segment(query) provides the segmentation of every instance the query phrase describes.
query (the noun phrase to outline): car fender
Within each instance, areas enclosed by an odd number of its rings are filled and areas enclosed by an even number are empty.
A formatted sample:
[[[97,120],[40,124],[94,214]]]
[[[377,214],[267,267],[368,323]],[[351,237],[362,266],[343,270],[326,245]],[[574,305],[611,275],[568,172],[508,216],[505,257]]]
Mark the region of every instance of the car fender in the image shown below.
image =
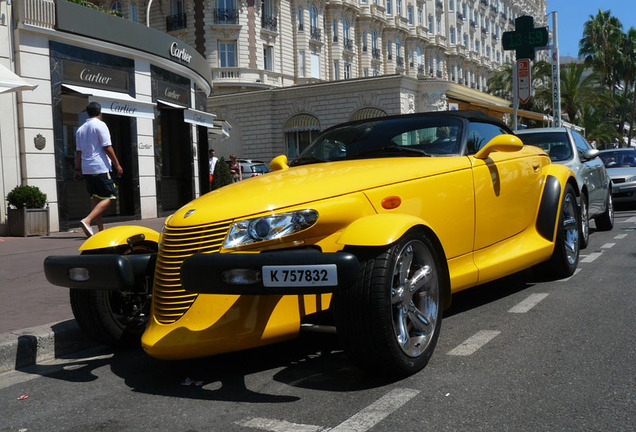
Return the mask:
[[[352,246],[384,246],[392,243],[396,241],[410,229],[416,226],[428,226],[423,220],[414,216],[403,214],[375,214],[377,215],[366,216],[356,220],[346,227],[337,240],[337,244]]]
[[[564,165],[552,164],[547,171],[544,188],[542,194],[537,217],[536,226],[538,233],[543,237],[550,241],[554,241],[558,225],[558,217],[566,184],[571,184],[575,191],[578,200],[580,196],[580,191],[576,179],[572,170]]]
[[[103,230],[91,236],[80,246],[79,251],[83,251],[94,250],[117,247],[118,246],[133,245],[141,241],[159,243],[159,233],[149,228],[141,226],[125,225],[123,226],[118,226]]]

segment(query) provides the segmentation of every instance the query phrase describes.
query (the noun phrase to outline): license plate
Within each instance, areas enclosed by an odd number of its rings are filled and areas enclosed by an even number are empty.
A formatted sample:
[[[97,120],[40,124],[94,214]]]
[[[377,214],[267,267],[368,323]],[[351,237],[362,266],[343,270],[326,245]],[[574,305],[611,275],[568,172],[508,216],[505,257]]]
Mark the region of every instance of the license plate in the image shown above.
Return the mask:
[[[337,273],[337,266],[334,264],[325,264],[321,265],[293,265],[271,266],[262,266],[263,285],[267,287],[289,287],[312,286],[337,286],[338,282]]]

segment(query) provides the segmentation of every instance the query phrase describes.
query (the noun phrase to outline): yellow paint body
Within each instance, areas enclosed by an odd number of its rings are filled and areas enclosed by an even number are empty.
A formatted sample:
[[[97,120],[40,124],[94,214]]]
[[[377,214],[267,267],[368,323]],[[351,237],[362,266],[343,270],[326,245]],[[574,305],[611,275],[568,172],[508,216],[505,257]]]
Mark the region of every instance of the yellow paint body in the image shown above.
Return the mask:
[[[457,291],[504,276],[549,259],[555,243],[539,236],[535,224],[546,177],[553,174],[563,186],[573,175],[566,167],[550,164],[549,157],[539,148],[508,145],[479,159],[473,156],[439,157],[384,158],[325,163],[288,168],[283,163],[277,171],[226,186],[196,199],[179,210],[167,221],[167,226],[175,230],[223,221],[227,223],[258,216],[303,209],[315,209],[319,214],[318,222],[310,228],[280,240],[272,240],[233,249],[219,249],[220,253],[244,253],[300,246],[315,246],[324,252],[337,252],[348,246],[383,246],[391,244],[413,227],[425,227],[437,237],[447,260],[452,293]],[[173,323],[163,324],[153,315],[142,339],[143,348],[152,356],[171,359],[198,357],[250,348],[297,337],[302,317],[329,308],[331,294],[309,295],[265,296],[199,294],[184,314]],[[392,209],[382,208],[382,200],[391,196],[399,196],[402,205]]]

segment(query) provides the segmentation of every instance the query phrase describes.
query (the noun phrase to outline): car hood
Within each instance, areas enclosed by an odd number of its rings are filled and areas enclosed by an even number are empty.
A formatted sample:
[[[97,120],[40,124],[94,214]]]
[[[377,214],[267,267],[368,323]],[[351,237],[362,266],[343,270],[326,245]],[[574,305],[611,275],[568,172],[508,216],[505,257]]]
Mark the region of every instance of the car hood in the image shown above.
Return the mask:
[[[345,161],[305,165],[274,172],[240,181],[223,187],[199,197],[178,210],[168,222],[170,226],[190,226],[240,218],[333,197],[365,190],[376,187],[463,169],[470,168],[470,160],[466,157],[413,157],[409,158],[383,158]]]
[[[622,178],[634,176],[636,175],[636,168],[632,167],[626,167],[622,168],[606,168],[606,170],[611,179],[618,178]]]

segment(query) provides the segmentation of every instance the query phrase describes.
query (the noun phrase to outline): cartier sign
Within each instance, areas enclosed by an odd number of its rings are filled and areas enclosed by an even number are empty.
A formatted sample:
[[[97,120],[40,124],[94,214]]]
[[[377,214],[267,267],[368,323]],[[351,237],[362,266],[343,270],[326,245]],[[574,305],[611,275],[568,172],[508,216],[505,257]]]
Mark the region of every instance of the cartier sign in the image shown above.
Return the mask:
[[[186,48],[180,48],[177,42],[173,42],[170,46],[170,54],[171,56],[180,60],[186,63],[190,63],[191,59],[192,59],[192,55],[187,52]]]
[[[104,67],[67,60],[62,60],[62,74],[64,82],[73,83],[84,86],[100,88],[110,90],[128,92],[128,73],[123,71]]]

